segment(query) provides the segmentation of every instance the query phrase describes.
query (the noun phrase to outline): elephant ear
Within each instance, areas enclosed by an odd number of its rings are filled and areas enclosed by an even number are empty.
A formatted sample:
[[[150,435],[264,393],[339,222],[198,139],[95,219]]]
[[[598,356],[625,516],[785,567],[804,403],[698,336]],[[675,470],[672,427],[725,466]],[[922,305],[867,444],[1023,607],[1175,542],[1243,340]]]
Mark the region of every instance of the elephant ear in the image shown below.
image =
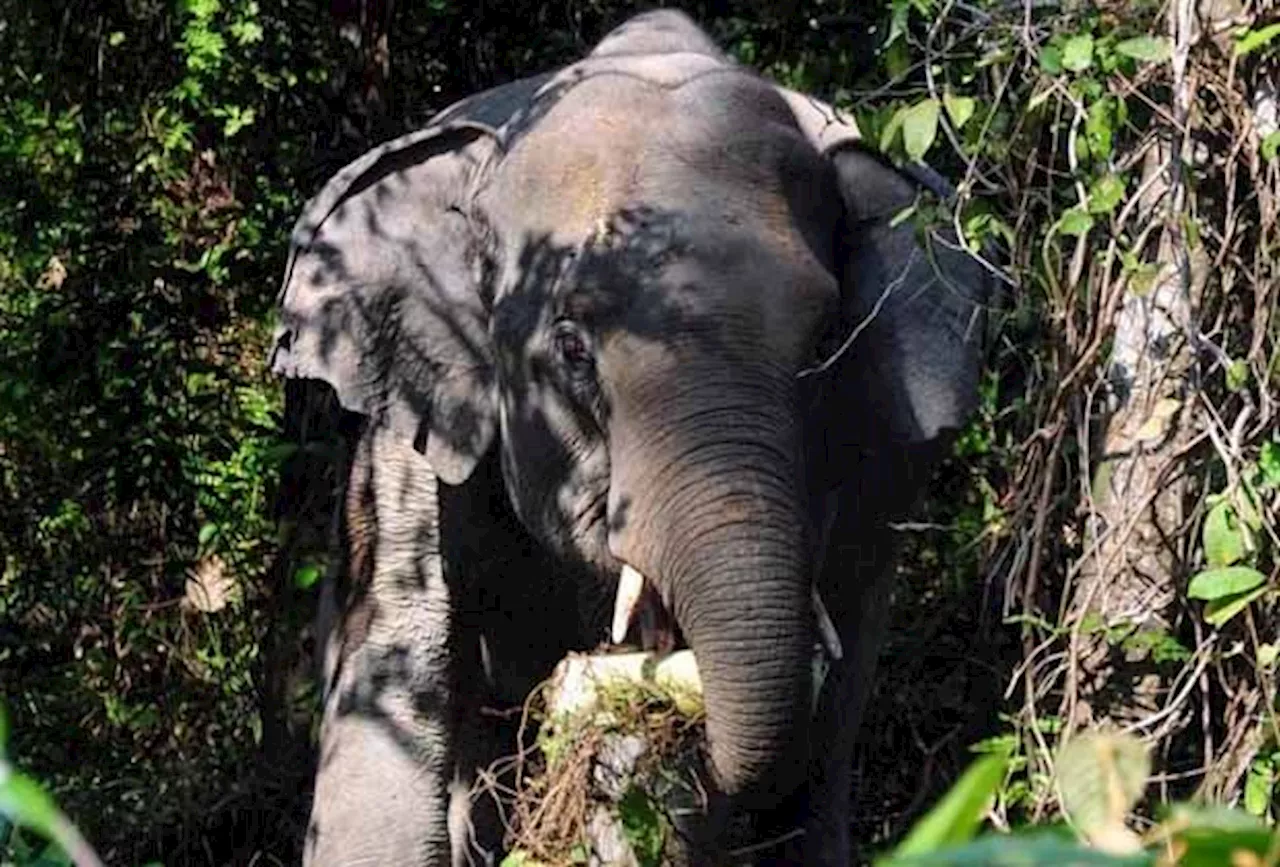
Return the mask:
[[[828,430],[839,440],[827,446],[875,451],[905,445],[911,452],[964,425],[976,405],[986,332],[986,312],[993,299],[994,282],[986,268],[963,248],[949,228],[919,233],[913,219],[894,220],[927,188],[945,198],[951,193],[943,179],[919,166],[911,176],[888,165],[853,141],[844,140],[827,152],[835,168],[845,209],[845,230],[841,245],[843,350],[830,385],[839,417]]]
[[[368,416],[411,441],[446,483],[461,484],[493,441],[496,417],[487,306],[480,287],[476,238],[467,209],[471,194],[496,146],[490,128],[461,120],[411,134],[379,146],[340,171],[308,205],[296,225],[279,302],[280,319],[271,364],[277,374],[329,382],[344,408]]]

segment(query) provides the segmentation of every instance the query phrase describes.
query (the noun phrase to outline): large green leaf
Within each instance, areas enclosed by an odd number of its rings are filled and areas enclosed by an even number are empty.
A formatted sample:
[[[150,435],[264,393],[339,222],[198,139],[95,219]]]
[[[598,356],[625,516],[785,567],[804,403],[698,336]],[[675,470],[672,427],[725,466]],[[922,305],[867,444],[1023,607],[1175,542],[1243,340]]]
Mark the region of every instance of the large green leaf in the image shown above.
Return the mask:
[[[1257,570],[1250,567],[1237,565],[1210,569],[1199,573],[1191,579],[1186,593],[1190,598],[1210,601],[1222,599],[1251,590],[1265,583],[1267,577]]]
[[[1237,40],[1235,47],[1236,54],[1242,56],[1267,45],[1280,35],[1280,23],[1274,23],[1261,28],[1247,30]]]
[[[1243,558],[1246,551],[1244,534],[1229,503],[1223,500],[1211,508],[1206,518],[1202,535],[1206,559],[1210,567],[1216,568],[1231,566]]]
[[[1250,604],[1267,592],[1268,588],[1264,586],[1258,586],[1252,590],[1233,596],[1212,600],[1205,605],[1204,616],[1205,621],[1216,627],[1220,627],[1240,613]]]
[[[1258,819],[1242,811],[1218,807],[1194,807],[1190,805],[1177,805],[1172,809],[1168,824],[1179,829],[1173,836],[1183,854],[1177,861],[1178,867],[1218,867],[1237,864],[1262,864],[1261,857],[1266,855],[1272,835],[1269,829]],[[1251,853],[1254,858],[1245,857],[1245,853]]]
[[[942,847],[962,843],[972,838],[979,826],[990,802],[1004,779],[1008,768],[1008,759],[1002,755],[989,755],[974,762],[938,804],[925,816],[919,820],[893,853],[894,858],[932,852]]]
[[[921,101],[907,110],[903,116],[902,127],[903,143],[907,154],[913,161],[921,161],[932,145],[936,137],[939,109],[939,104],[937,100],[930,98]]]
[[[1117,856],[1086,847],[1060,834],[1050,831],[1036,831],[1027,834],[1011,835],[988,835],[962,846],[952,847],[911,856],[897,857],[880,867],[1149,867],[1155,863],[1155,857],[1147,852],[1128,856]]]
[[[1062,51],[1062,65],[1067,69],[1074,72],[1081,72],[1092,66],[1094,45],[1093,38],[1090,34],[1081,34],[1072,37],[1065,42]]]
[[[1123,40],[1115,46],[1115,51],[1119,54],[1143,61],[1156,62],[1167,60],[1171,54],[1169,40],[1145,35]]]

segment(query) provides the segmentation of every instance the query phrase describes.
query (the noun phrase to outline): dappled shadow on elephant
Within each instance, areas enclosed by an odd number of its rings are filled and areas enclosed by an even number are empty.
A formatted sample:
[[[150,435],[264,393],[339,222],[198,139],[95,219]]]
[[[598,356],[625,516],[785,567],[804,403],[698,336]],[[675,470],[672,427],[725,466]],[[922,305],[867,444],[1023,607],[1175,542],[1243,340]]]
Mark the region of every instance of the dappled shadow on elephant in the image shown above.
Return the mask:
[[[707,711],[706,775],[718,818],[694,833],[703,859],[722,850],[728,816],[756,816],[760,827],[802,827],[807,864],[848,862],[852,754],[886,619],[896,548],[887,525],[911,512],[974,399],[989,280],[963,248],[894,218],[930,189],[857,146],[856,131],[814,100],[781,89],[728,62],[687,18],[667,11],[633,19],[579,65],[466,102],[426,129],[383,146],[347,167],[312,200],[294,232],[273,366],[282,375],[328,381],[345,408],[364,417],[345,477],[340,540],[325,592],[324,714],[307,862],[465,863],[478,849],[496,856],[501,842],[468,796],[478,769],[516,746],[487,708],[517,705],[566,651],[629,641],[647,648],[687,645],[697,657]],[[819,685],[812,679],[815,645],[825,648],[831,671]]]

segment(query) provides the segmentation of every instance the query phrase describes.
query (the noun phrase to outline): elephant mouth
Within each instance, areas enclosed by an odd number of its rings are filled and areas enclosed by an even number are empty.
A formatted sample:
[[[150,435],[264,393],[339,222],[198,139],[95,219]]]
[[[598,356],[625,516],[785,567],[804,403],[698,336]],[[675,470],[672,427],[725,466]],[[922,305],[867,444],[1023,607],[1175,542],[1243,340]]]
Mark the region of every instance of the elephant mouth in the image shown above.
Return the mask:
[[[663,655],[686,646],[675,619],[668,610],[654,584],[629,564],[624,564],[619,577],[611,625],[611,642],[618,646],[630,640],[639,644],[642,650]],[[815,644],[832,662],[841,660],[843,653],[841,641],[816,585],[810,585],[815,629]]]

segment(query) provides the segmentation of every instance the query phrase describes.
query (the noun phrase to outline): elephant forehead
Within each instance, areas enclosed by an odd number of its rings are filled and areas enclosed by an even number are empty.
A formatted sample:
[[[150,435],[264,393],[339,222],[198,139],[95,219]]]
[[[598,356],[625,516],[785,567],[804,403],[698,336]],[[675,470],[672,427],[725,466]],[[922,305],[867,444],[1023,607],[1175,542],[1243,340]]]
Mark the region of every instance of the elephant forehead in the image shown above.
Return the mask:
[[[545,234],[567,242],[579,241],[628,203],[643,172],[648,138],[664,119],[664,94],[641,83],[610,76],[583,82],[553,106],[542,120],[516,142],[486,195],[498,223],[507,223],[532,233]]]

